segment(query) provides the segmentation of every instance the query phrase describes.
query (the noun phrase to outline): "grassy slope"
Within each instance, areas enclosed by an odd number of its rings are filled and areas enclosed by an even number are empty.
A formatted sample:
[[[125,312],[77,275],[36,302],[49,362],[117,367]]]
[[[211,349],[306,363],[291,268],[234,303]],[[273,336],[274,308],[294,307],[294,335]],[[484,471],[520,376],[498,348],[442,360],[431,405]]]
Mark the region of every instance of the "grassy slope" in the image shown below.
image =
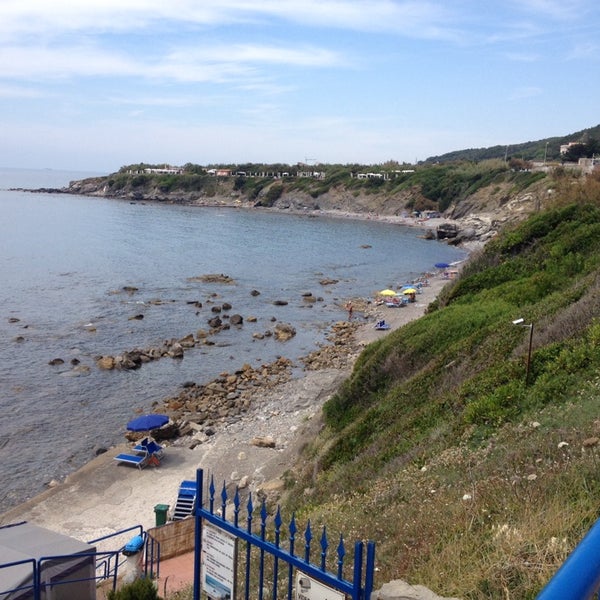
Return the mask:
[[[474,257],[427,315],[365,349],[343,389],[325,407],[327,427],[308,453],[304,472],[296,473],[296,501],[290,501],[300,518],[327,524],[329,530],[343,532],[347,540],[370,539],[377,541],[377,585],[398,577],[426,585],[439,593],[467,598],[533,598],[598,516],[600,504],[599,446],[600,426],[600,321],[600,206],[597,181],[579,197],[596,200],[594,205],[571,204],[539,214],[489,244],[481,255]],[[519,316],[534,324],[530,385],[525,385],[525,368],[530,330],[511,324]]]

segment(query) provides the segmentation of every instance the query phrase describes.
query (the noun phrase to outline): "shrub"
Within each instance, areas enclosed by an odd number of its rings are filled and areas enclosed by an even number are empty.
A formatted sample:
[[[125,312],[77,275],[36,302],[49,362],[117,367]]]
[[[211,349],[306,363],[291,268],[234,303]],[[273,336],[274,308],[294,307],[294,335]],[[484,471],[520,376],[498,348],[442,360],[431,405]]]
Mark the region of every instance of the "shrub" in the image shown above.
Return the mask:
[[[141,578],[143,579],[138,579],[129,584],[126,584],[116,591],[110,590],[107,597],[108,600],[161,600],[155,587],[153,582],[147,578]]]
[[[142,174],[141,174],[133,177],[132,176],[131,182],[131,186],[135,188],[144,186],[148,183],[150,182],[151,178],[150,176]]]
[[[524,392],[523,382],[519,381],[511,381],[511,382],[493,389],[487,394],[471,402],[466,406],[464,416],[466,423],[484,425],[499,425],[520,413]]]

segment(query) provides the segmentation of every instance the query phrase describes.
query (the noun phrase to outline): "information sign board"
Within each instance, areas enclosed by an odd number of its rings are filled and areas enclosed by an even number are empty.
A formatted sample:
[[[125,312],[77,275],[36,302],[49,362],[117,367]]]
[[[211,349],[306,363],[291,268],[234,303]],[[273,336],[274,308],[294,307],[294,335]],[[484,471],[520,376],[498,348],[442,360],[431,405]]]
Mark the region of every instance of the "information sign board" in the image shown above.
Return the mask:
[[[297,570],[296,575],[296,592],[295,596],[296,600],[345,600],[345,594],[339,591],[329,587],[301,572]]]
[[[210,599],[217,600],[230,600],[235,597],[236,583],[236,559],[237,539],[220,529],[204,523],[202,530],[201,584],[203,590]]]

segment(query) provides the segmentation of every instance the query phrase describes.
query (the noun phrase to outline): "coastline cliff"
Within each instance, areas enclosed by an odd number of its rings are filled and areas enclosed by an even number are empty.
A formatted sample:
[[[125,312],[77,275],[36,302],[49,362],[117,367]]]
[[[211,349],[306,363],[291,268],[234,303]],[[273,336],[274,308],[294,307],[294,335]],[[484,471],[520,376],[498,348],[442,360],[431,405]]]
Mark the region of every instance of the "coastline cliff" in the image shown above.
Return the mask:
[[[308,214],[333,214],[350,218],[379,219],[426,227],[431,238],[445,239],[455,245],[481,244],[496,236],[499,230],[508,223],[520,221],[536,211],[548,198],[554,184],[553,178],[546,172],[517,172],[496,161],[475,166],[428,166],[413,170],[389,173],[367,173],[368,177],[361,177],[361,173],[333,169],[300,175],[287,173],[234,174],[228,171],[224,176],[206,172],[159,173],[125,168],[114,174],[71,182],[67,188],[46,191],[118,199],[136,203],[153,202],[199,206],[213,206],[255,209],[269,209]]]

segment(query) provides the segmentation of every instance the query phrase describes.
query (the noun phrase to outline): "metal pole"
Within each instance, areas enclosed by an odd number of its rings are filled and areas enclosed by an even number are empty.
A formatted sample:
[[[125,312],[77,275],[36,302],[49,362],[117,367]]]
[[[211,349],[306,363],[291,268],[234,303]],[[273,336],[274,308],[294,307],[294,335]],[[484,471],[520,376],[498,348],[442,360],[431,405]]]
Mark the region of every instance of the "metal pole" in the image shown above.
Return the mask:
[[[194,519],[195,517],[195,533],[194,556],[194,573],[193,600],[200,600],[201,590],[201,555],[202,549],[201,545],[202,537],[202,518],[200,515],[200,509],[203,505],[203,469],[197,469],[196,478],[196,505]]]
[[[528,354],[526,367],[526,371],[525,382],[526,386],[529,385],[529,378],[531,362],[532,343],[533,335],[533,330],[534,326],[532,322],[529,326],[530,330],[529,341]]]

